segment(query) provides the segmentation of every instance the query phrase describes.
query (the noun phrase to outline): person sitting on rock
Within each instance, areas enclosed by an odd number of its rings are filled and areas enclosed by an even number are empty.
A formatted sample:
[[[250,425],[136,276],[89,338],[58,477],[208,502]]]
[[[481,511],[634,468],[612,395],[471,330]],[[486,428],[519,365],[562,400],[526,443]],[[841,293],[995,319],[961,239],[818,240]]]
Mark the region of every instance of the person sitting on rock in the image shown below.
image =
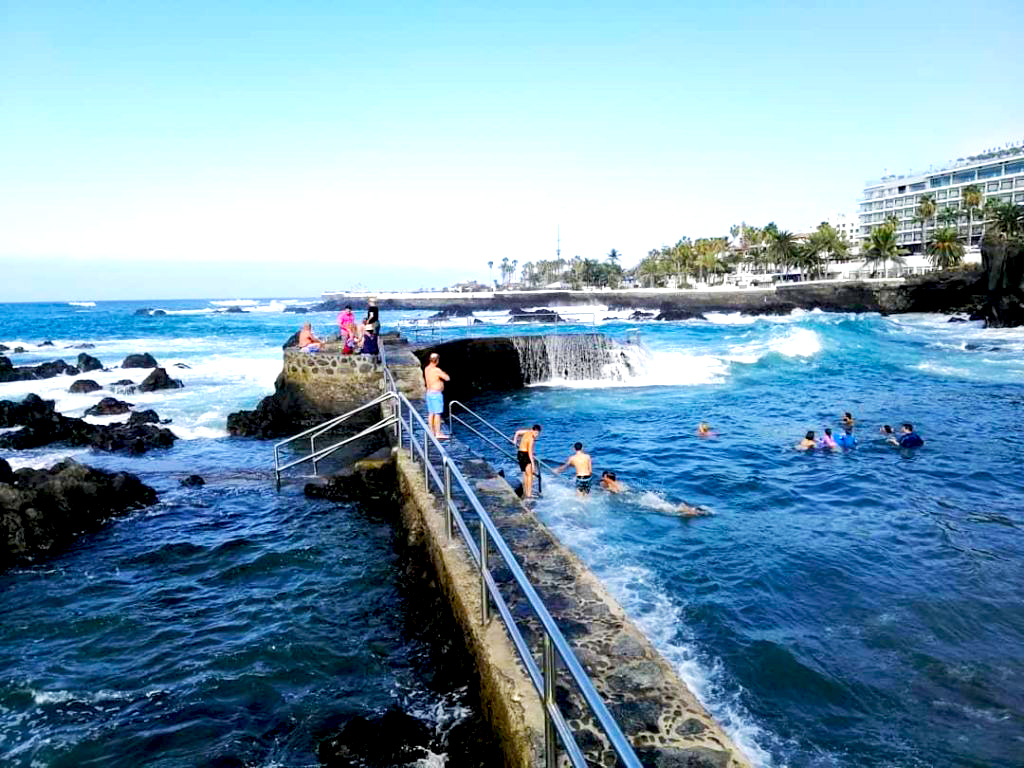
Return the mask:
[[[371,327],[367,326],[364,331],[361,354],[376,355],[380,354],[377,335]]]
[[[320,351],[322,343],[313,333],[311,327],[311,323],[305,323],[300,331],[298,343],[301,350],[308,353],[315,353]]]

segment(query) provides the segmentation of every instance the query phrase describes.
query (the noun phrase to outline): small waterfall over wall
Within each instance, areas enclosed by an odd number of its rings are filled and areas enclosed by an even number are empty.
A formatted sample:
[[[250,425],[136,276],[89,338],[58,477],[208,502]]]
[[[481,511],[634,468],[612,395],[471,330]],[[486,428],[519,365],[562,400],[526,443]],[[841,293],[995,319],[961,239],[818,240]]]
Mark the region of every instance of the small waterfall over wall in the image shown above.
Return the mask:
[[[525,385],[552,381],[623,380],[629,377],[633,372],[629,357],[622,347],[601,334],[562,334],[515,336],[510,338],[518,354]]]

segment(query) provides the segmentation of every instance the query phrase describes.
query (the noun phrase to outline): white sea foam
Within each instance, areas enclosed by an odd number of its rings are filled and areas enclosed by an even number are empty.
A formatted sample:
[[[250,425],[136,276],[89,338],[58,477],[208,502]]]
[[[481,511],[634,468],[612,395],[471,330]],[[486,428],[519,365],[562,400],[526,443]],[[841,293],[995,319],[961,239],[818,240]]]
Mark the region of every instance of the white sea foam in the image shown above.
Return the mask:
[[[89,449],[73,448],[65,448],[56,450],[40,452],[34,451],[25,451],[10,453],[5,457],[13,471],[24,468],[37,469],[47,469],[66,459],[74,459],[81,462],[91,453]]]
[[[787,357],[812,357],[821,351],[822,347],[820,335],[815,331],[807,328],[796,327],[787,330],[784,334],[773,336],[767,339],[759,339],[731,346],[724,358],[731,361],[750,364],[755,363],[768,354],[777,353]]]
[[[72,302],[68,302],[69,306],[84,307],[95,307],[97,303],[90,301],[81,301],[77,302],[73,301]]]

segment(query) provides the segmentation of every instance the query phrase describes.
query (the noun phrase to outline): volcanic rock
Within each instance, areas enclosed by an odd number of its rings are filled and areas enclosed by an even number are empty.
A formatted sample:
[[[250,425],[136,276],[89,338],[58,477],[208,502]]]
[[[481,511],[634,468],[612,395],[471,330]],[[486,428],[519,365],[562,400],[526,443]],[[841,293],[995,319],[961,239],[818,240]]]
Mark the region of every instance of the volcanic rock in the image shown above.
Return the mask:
[[[10,360],[4,356],[0,356],[0,382],[7,382],[33,380],[51,378],[62,374],[77,375],[80,371],[75,367],[69,365],[60,359],[55,361],[43,363],[35,366],[26,366],[14,367]]]
[[[200,475],[193,474],[179,480],[180,485],[184,487],[199,487],[205,485],[205,481]]]
[[[423,757],[431,742],[431,733],[425,724],[392,705],[383,715],[370,718],[356,716],[345,723],[337,733],[322,740],[318,746],[318,755],[321,765],[327,768],[346,768],[357,765],[363,765],[372,768],[389,768],[393,766],[408,765]]]
[[[130,425],[153,424],[157,424],[161,423],[161,419],[155,410],[151,409],[140,411],[133,411],[129,417],[127,424]]]
[[[427,318],[429,320],[446,320],[456,318],[473,317],[473,308],[468,306],[456,305],[450,305],[441,308],[439,311]]]
[[[5,461],[0,460],[0,568],[5,568],[26,557],[52,551],[67,544],[82,532],[94,530],[112,516],[154,504],[157,500],[156,492],[141,482],[137,476],[127,473],[109,473],[66,460],[47,470],[20,469],[13,474]]]
[[[96,344],[89,343],[82,343],[72,347],[79,349],[94,349]]]
[[[71,393],[82,394],[86,394],[103,389],[100,384],[92,380],[84,379],[73,382],[68,391]]]
[[[142,392],[150,392],[163,389],[172,389],[181,388],[185,385],[179,380],[171,378],[163,367],[158,367],[138,385],[138,390]]]
[[[685,309],[677,308],[662,308],[658,315],[654,318],[658,321],[675,321],[693,319],[704,319],[703,314]]]
[[[129,403],[118,400],[112,397],[105,397],[99,403],[86,409],[85,415],[90,416],[101,416],[118,415],[128,413],[133,406]]]
[[[77,366],[81,372],[88,372],[96,370],[102,370],[103,366],[100,360],[84,352],[78,355],[77,362]]]
[[[138,308],[133,314],[136,316],[150,316],[153,311],[153,308]]]
[[[57,442],[75,446],[89,446],[102,451],[141,453],[152,448],[169,448],[177,437],[168,430],[148,424],[130,424],[96,425],[77,418],[70,418],[56,412],[53,400],[44,400],[31,393],[22,402],[0,401],[0,427],[22,426],[18,431],[0,435],[0,448],[20,450],[39,447]]]
[[[326,413],[313,404],[294,383],[288,382],[282,374],[275,380],[275,393],[262,399],[255,410],[230,413],[227,419],[227,428],[230,435],[243,437],[270,438],[288,436],[321,423],[335,414]]]
[[[174,363],[174,367],[181,369],[191,369],[191,366],[188,365],[180,362],[175,364]]]
[[[50,340],[46,340],[42,342],[37,346],[43,347],[46,346],[54,347],[54,343]]]
[[[18,346],[13,349],[13,353],[20,354],[25,353],[26,350],[22,346]]]
[[[542,308],[531,312],[518,308],[513,308],[508,311],[512,322],[517,323],[531,322],[546,323],[565,323],[565,319],[552,310]]]
[[[301,306],[293,305],[289,305],[284,308],[283,312],[288,313],[294,313],[303,314],[309,312],[309,308]]]
[[[9,351],[9,347],[5,346],[7,345],[0,344],[0,352],[4,352]]]
[[[158,364],[155,358],[149,353],[133,354],[127,356],[121,364],[121,368],[156,368]]]

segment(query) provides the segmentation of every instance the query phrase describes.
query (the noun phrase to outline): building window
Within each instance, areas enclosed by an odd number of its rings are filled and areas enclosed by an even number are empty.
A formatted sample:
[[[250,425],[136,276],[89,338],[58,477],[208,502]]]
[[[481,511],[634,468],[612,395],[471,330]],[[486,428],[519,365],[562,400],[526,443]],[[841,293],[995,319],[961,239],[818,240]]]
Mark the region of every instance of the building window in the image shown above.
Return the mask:
[[[894,202],[892,199],[885,201],[885,208],[893,208]]]
[[[1024,172],[1024,160],[1020,160],[1009,162],[1005,165],[1005,174],[1009,175],[1017,173]]]
[[[910,188],[910,191],[923,191],[926,187],[925,182],[914,183]]]
[[[1024,187],[1024,177],[1020,177],[1015,180],[1015,185],[1018,187]]]
[[[972,170],[960,172],[954,175],[954,182],[958,183],[974,181],[976,177],[976,171],[972,169]]]
[[[1002,175],[1002,165],[995,165],[982,168],[978,170],[978,179],[986,179],[996,177]]]
[[[936,198],[942,200],[942,199],[946,199],[947,195],[947,191],[943,190],[936,192]]]
[[[999,182],[989,182],[987,185],[987,191],[998,191],[999,186]]]
[[[1018,203],[1024,203],[1024,193],[1016,193],[1015,197],[1015,201]]]
[[[1001,180],[1000,189],[1008,189],[1012,188],[1013,184],[1013,180],[1011,179]]]

